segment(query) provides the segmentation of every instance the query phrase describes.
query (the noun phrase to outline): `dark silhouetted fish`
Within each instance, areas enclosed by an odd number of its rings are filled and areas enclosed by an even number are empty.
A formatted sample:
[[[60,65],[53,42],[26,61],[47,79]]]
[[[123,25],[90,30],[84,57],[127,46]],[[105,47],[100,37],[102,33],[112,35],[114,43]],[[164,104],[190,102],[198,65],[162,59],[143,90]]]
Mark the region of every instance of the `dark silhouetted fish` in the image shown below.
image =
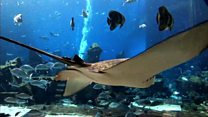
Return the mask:
[[[73,32],[75,26],[74,17],[72,17],[70,22],[70,26]]]
[[[107,22],[110,27],[110,29],[111,31],[115,29],[119,24],[121,29],[121,27],[122,27],[125,22],[125,17],[120,13],[116,11],[112,10],[109,12],[109,17],[107,18]]]
[[[161,6],[159,9],[159,13],[158,11],[156,19],[158,26],[159,24],[159,31],[161,31],[169,29],[171,31],[173,27],[174,21],[173,17],[172,16],[169,12],[165,6]]]
[[[20,110],[19,112],[15,113],[15,117],[19,115],[21,112]]]
[[[82,15],[81,16],[85,18],[89,17],[88,16],[88,14],[86,10],[84,9],[82,9]]]

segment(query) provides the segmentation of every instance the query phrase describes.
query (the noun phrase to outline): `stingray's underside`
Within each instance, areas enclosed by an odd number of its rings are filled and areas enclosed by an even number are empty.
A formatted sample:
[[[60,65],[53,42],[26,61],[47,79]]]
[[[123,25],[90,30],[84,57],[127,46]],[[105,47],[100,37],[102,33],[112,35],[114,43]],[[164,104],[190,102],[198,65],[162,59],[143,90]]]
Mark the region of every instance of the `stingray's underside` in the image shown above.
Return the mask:
[[[208,47],[208,22],[206,22],[188,30],[171,37],[160,43],[154,46],[142,53],[128,60],[124,59],[116,59],[109,62],[102,62],[94,63],[88,67],[78,67],[74,66],[68,70],[62,72],[57,76],[57,80],[68,80],[64,96],[65,95],[70,95],[83,88],[92,82],[108,85],[119,86],[124,86],[133,87],[144,88],[148,87],[154,83],[154,75],[155,75],[163,71],[180,64],[185,62],[196,56]],[[77,84],[75,88],[70,85],[70,82]]]

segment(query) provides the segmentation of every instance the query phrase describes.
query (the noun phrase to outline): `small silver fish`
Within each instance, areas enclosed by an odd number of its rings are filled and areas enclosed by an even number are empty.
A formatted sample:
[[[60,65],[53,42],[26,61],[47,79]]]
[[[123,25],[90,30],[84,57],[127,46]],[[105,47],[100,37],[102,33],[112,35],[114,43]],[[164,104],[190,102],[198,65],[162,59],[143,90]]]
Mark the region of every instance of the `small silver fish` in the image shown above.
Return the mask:
[[[18,102],[18,99],[13,97],[6,97],[4,100],[5,102],[15,104]]]
[[[14,54],[10,53],[6,53],[6,56],[14,56]]]
[[[25,73],[22,69],[18,68],[12,68],[14,69],[10,69],[11,74],[14,76],[18,78],[30,78],[31,76]]]
[[[93,89],[100,90],[101,89],[105,89],[105,85],[99,84],[94,84]]]
[[[123,6],[126,4],[136,2],[136,0],[125,0],[123,4]]]
[[[53,62],[49,62],[45,64],[47,67],[51,69],[54,65],[54,63]]]
[[[32,96],[29,95],[24,93],[20,93],[16,95],[17,98],[25,100],[30,100],[28,99],[32,100],[33,99]]]
[[[36,70],[31,66],[26,64],[24,65],[23,65],[19,68],[21,69],[25,72],[28,73]]]
[[[54,69],[62,69],[66,68],[66,64],[59,62],[55,62],[53,68]]]
[[[21,26],[19,25],[21,25],[23,21],[22,14],[18,14],[14,16],[13,20],[15,25]]]
[[[38,87],[42,89],[46,89],[47,85],[48,82],[44,80],[34,80],[30,82],[30,85]]]
[[[50,69],[47,65],[43,64],[38,64],[35,68],[36,73],[38,70],[49,70]]]

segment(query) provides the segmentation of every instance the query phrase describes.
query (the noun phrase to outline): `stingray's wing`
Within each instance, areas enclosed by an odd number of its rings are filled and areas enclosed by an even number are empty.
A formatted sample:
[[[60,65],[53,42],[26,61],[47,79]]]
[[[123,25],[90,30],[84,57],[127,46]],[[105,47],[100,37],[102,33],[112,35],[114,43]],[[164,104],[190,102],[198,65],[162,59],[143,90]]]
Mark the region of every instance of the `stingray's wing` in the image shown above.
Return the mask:
[[[79,91],[84,88],[90,84],[91,84],[92,80],[91,80],[84,75],[79,71],[75,69],[68,69],[70,70],[65,70],[61,72],[56,76],[56,80],[67,80],[65,91],[63,95],[66,96],[71,95]]]
[[[107,70],[105,70],[106,74],[103,74],[107,76],[111,82],[104,82],[104,84],[108,83],[110,85],[117,85],[133,87],[137,87],[141,88],[150,86],[153,82],[153,80],[152,76],[153,76],[163,71],[187,61],[201,53],[204,50],[208,48],[208,22],[206,22],[179,34],[175,35],[156,45],[139,55],[134,57],[133,58],[119,64]],[[99,80],[99,78],[93,77],[97,80]]]
[[[78,68],[74,71],[70,70],[62,72],[64,77],[68,77],[68,82],[76,83],[76,88],[70,89],[72,87],[66,87],[66,90],[72,90],[74,91],[70,91],[74,93],[76,92],[74,90],[78,91],[77,89],[81,89],[85,86],[91,82],[94,82],[108,85],[121,86],[135,87],[142,88],[148,87],[154,83],[154,79],[153,76],[163,71],[180,64],[196,56],[202,52],[202,51],[208,47],[208,22],[206,22],[181,33],[177,34],[154,46],[149,49],[141,54],[134,57],[106,70],[101,73],[100,72],[96,73],[91,71],[87,68],[84,67]],[[65,95],[71,95],[71,93],[65,93]],[[81,86],[80,83],[78,83],[81,82]],[[70,79],[69,77],[70,74]]]

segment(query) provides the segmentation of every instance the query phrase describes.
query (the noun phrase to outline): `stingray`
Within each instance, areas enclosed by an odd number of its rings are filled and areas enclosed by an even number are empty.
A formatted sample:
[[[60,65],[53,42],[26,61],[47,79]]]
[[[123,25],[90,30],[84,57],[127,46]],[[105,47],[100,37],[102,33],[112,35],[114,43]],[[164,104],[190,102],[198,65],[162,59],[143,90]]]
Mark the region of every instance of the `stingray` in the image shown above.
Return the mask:
[[[68,96],[73,94],[79,91],[87,86],[93,82],[101,84],[109,85],[114,86],[123,86],[139,88],[145,88],[149,87],[154,84],[154,80],[155,80],[154,76],[159,73],[166,70],[183,63],[189,60],[198,55],[208,48],[208,22],[206,21],[184,31],[176,34],[168,38],[163,41],[156,44],[140,54],[139,54],[132,58],[115,59],[97,62],[95,63],[86,63],[82,60],[76,56],[74,59],[64,58],[50,54],[46,52],[30,47],[24,45],[24,47],[28,48],[54,58],[60,61],[71,65],[66,69],[57,74],[55,80],[66,80],[66,87],[64,92],[64,96]],[[0,38],[5,40],[5,37],[0,37]],[[10,42],[14,43],[11,39]]]

